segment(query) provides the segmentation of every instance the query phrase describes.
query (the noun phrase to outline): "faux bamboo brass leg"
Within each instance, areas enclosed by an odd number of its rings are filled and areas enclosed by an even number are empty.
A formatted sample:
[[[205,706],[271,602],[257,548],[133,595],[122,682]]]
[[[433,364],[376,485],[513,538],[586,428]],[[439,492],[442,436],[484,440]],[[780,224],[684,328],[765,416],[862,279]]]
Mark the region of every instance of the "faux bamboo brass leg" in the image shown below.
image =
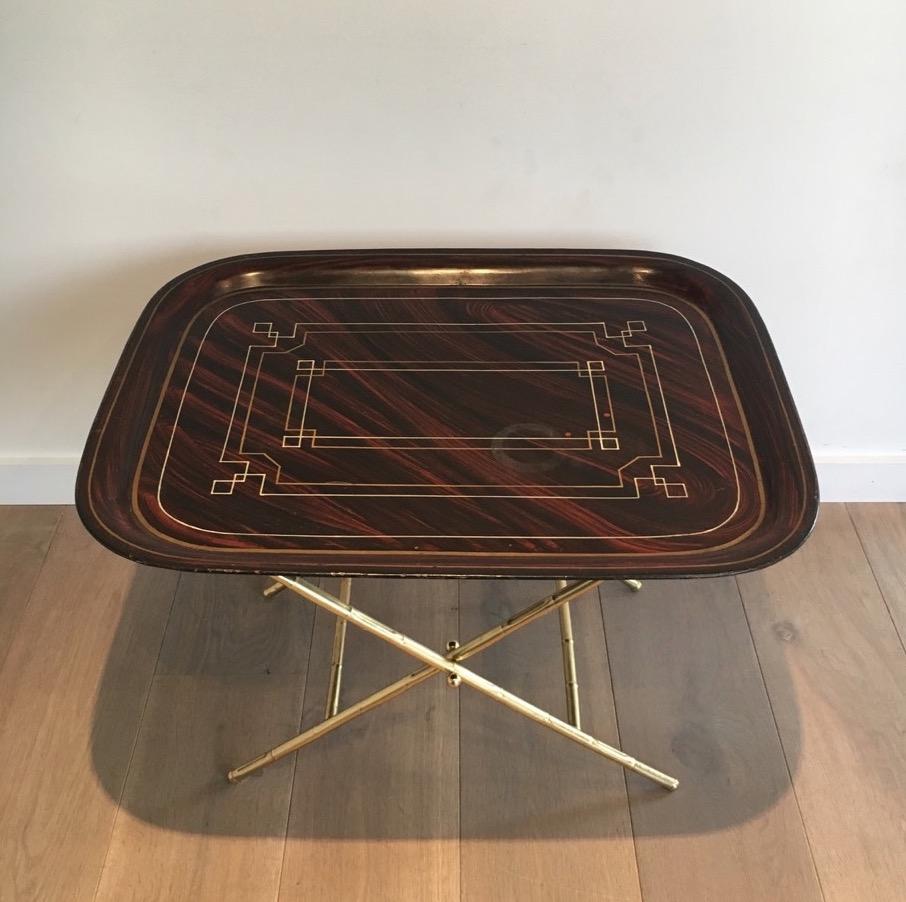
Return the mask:
[[[337,714],[339,703],[345,645],[347,621],[338,617],[335,626],[329,684],[324,718],[329,719]],[[351,591],[351,578],[343,578],[340,582],[340,589],[339,598],[341,603],[349,608]]]
[[[641,580],[635,579],[626,579],[621,581],[633,591],[636,592],[641,591],[643,585]]]
[[[439,671],[458,677],[459,681],[533,720],[619,764],[625,768],[644,776],[671,790],[678,787],[677,780],[639,761],[626,753],[587,734],[513,694],[481,676],[351,606],[344,606],[339,600],[310,584],[285,577],[277,577],[286,587],[339,617],[349,620],[364,630],[380,638],[402,651]]]
[[[566,696],[568,721],[576,728],[581,728],[581,721],[575,653],[575,645],[569,603],[561,605],[558,612],[560,626],[564,677]],[[563,589],[568,585],[567,581],[558,579],[558,588]]]
[[[245,764],[230,771],[228,775],[230,782],[236,783],[258,770],[273,763],[313,742],[359,716],[394,698],[437,674],[437,670],[431,666],[423,666],[364,699],[279,745]],[[515,631],[598,586],[602,580],[584,580],[572,584],[534,603],[503,622],[492,627],[461,646],[448,648],[447,659],[454,661],[464,660],[493,645]]]
[[[266,598],[272,598],[286,588],[280,582],[273,582],[266,587],[266,588],[262,590],[262,595]]]
[[[623,752],[587,734],[500,687],[468,669],[353,607],[344,605],[338,599],[303,581],[282,577],[276,577],[283,585],[336,616],[352,622],[356,625],[422,662],[435,672],[443,672],[506,706],[617,763],[671,790],[678,786],[678,781]],[[229,773],[228,777],[233,783],[271,762],[292,750],[293,740]],[[456,657],[465,647],[447,653]],[[563,592],[562,603],[569,600],[568,592]],[[333,723],[341,718],[338,716],[325,723]],[[297,742],[304,737],[295,737]]]

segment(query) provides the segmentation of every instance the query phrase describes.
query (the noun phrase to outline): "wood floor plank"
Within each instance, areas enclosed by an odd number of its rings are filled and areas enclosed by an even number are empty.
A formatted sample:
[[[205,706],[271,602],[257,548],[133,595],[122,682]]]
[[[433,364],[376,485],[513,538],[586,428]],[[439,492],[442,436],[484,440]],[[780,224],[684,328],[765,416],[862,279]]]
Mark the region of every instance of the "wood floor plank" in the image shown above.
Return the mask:
[[[62,506],[32,505],[2,505],[0,509],[0,666],[5,658],[20,619],[39,573],[63,510]]]
[[[906,641],[906,503],[861,503],[847,505],[847,509],[853,522],[874,574],[898,631],[901,641]]]
[[[396,902],[450,902],[459,898],[459,766],[457,693],[438,676],[306,748],[298,753],[280,899],[389,900]],[[454,581],[388,580],[355,580],[351,603],[430,646],[441,650],[457,630],[457,585]],[[348,630],[341,709],[419,666],[417,662],[350,625]],[[318,611],[304,715],[305,727],[323,719],[334,619]],[[327,581],[327,587],[336,592],[336,581]]]
[[[461,692],[462,765],[461,770],[462,899],[475,902],[487,899],[548,900],[552,899],[637,900],[641,898],[622,769],[465,687]],[[544,709],[565,718],[565,695],[557,614],[552,614],[522,629],[469,661],[467,666]],[[583,729],[608,742],[618,743],[600,609],[596,592],[571,603]],[[465,581],[461,587],[461,632],[464,639],[500,622],[554,588],[553,582],[502,581]]]
[[[158,675],[173,674],[203,674],[207,675],[300,674],[307,670],[314,610],[309,603],[296,600],[287,591],[267,600],[260,592],[269,582],[266,577],[186,573],[182,576],[166,633],[157,670]]]
[[[90,900],[94,895],[177,580],[176,574],[137,566],[104,550],[84,531],[73,509],[66,510],[0,672],[0,758],[5,765],[0,772],[0,898],[7,900]]]
[[[630,593],[617,583],[603,588],[605,624],[621,738],[625,751],[679,778],[680,789],[670,794],[634,774],[629,777],[630,803],[644,902],[749,900],[791,902],[822,899],[808,845],[735,581],[731,579],[647,581],[639,594]]]
[[[823,505],[814,535],[798,553],[768,570],[738,578],[787,758],[796,763],[793,780],[827,902],[870,899],[874,902],[900,902],[906,895],[906,742],[906,657],[844,505]]]
[[[254,902],[275,899],[281,871],[292,779],[292,762],[284,761],[234,787],[225,781],[225,772],[296,732],[301,711],[315,611],[286,593],[269,600],[261,597],[265,579],[186,574],[182,577],[164,639],[160,661],[141,728],[98,893],[100,900],[191,899],[195,902]]]
[[[270,902],[275,899],[281,870],[291,783],[291,769],[282,763],[233,787],[224,779],[225,771],[295,732],[302,700],[300,680],[284,676],[209,677],[211,676],[162,676],[155,679],[98,891],[98,901],[191,899],[195,902]]]

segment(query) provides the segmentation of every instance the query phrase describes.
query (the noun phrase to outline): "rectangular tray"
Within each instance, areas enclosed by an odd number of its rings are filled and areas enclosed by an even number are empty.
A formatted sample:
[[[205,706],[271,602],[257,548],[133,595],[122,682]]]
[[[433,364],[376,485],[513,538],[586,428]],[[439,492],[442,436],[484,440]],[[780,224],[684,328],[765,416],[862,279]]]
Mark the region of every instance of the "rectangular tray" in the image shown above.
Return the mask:
[[[88,529],[105,545],[132,559],[176,569],[297,574],[562,577],[669,577],[738,572],[771,564],[799,546],[815,523],[818,486],[805,438],[773,346],[751,300],[733,282],[710,268],[676,256],[630,251],[439,250],[299,252],[248,255],[209,263],[173,279],[151,299],[126,345],[87,442],[77,486],[77,507]]]

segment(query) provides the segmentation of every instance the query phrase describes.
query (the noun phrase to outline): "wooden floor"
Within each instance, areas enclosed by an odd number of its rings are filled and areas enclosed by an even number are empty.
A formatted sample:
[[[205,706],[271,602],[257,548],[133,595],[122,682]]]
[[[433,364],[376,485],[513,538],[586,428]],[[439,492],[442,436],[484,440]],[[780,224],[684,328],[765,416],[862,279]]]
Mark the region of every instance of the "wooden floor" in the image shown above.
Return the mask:
[[[71,508],[0,508],[0,900],[439,900],[602,900],[903,902],[906,891],[906,505],[824,505],[815,534],[802,551],[768,571],[727,579],[647,583],[639,595],[616,583],[573,605],[584,722],[588,730],[680,778],[680,790],[667,794],[465,688],[456,692],[436,678],[237,787],[225,784],[223,771],[321,718],[332,623],[292,597],[261,600],[262,580],[170,573],[131,565],[90,540]],[[452,637],[466,638],[543,593],[547,586],[516,582],[359,581],[356,604],[439,649]],[[475,669],[557,714],[564,710],[557,618],[548,616],[473,660]],[[350,630],[343,702],[349,703],[413,668],[411,661],[368,636]]]

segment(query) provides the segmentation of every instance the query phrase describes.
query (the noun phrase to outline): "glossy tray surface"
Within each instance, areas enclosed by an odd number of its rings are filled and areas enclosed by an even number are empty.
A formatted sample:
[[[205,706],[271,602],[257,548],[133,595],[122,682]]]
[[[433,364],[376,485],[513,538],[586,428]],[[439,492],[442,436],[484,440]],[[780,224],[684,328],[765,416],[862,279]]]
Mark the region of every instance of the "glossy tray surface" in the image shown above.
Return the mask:
[[[662,254],[618,251],[348,251],[262,254],[217,261],[175,278],[151,300],[130,337],[89,436],[78,480],[77,501],[83,520],[100,541],[127,557],[172,568],[249,572],[507,576],[680,576],[736,572],[770,564],[800,545],[814,523],[818,490],[809,452],[776,355],[752,301],[726,277],[691,261]]]

